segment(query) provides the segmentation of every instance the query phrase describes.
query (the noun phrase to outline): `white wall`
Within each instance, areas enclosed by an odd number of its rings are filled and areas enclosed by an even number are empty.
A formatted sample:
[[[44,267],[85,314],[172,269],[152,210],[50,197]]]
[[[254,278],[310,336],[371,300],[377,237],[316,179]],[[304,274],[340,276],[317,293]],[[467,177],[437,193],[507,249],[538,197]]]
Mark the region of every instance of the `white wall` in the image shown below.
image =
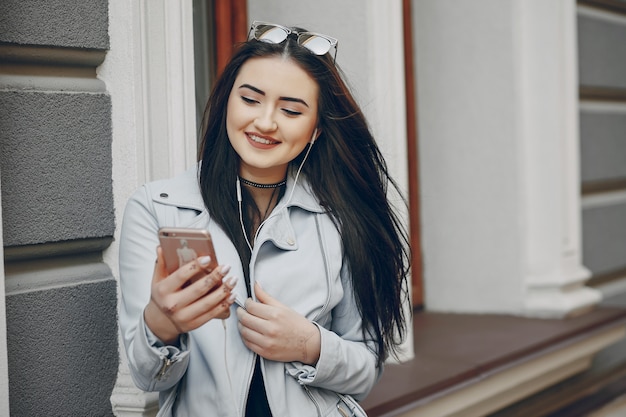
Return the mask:
[[[521,193],[515,185],[520,146],[516,132],[515,89],[513,19],[511,2],[498,0],[465,2],[423,0],[413,3],[416,72],[421,189],[422,233],[426,307],[452,309],[461,294],[475,295],[477,285],[482,296],[461,300],[457,309],[471,308],[481,311],[481,304],[494,306],[498,309],[519,309],[522,287],[514,283],[519,279],[514,272],[520,270],[518,256],[522,249],[519,241],[506,238],[522,225],[516,223],[521,211]]]

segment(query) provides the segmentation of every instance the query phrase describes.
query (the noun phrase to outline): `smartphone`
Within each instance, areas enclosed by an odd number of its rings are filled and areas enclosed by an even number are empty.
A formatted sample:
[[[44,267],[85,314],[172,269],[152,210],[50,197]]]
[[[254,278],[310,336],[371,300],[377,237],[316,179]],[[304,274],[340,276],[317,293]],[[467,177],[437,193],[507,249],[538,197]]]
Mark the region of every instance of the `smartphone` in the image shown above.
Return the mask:
[[[202,256],[210,256],[211,260],[208,266],[209,271],[215,269],[218,265],[217,259],[212,241],[211,235],[208,231],[200,229],[178,228],[165,227],[159,229],[158,233],[160,244],[162,248],[165,259],[166,268],[169,275],[181,266]]]

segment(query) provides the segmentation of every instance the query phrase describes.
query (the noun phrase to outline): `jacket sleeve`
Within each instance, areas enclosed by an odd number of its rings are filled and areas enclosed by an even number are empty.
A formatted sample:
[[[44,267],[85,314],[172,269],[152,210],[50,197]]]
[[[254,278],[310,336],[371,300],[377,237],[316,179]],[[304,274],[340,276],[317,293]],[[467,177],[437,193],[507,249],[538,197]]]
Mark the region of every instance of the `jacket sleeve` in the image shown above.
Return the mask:
[[[120,329],[126,352],[131,375],[138,388],[147,391],[162,391],[172,388],[185,373],[188,365],[187,335],[181,335],[178,346],[166,346],[149,330],[144,321],[143,312],[150,299],[151,283],[156,257],[156,249],[158,245],[158,224],[146,186],[143,186],[133,195],[127,204],[121,230],[119,259],[121,302],[119,314]]]
[[[357,400],[364,399],[381,376],[383,369],[377,366],[377,359],[375,353],[375,344],[373,340],[364,340],[361,328],[362,321],[358,311],[347,269],[344,264],[341,274],[341,278],[344,289],[344,295],[341,301],[334,307],[330,329],[316,323],[321,332],[321,348],[319,360],[315,367],[298,363],[288,367],[288,373],[297,378],[300,383],[330,390],[339,393],[351,395]]]

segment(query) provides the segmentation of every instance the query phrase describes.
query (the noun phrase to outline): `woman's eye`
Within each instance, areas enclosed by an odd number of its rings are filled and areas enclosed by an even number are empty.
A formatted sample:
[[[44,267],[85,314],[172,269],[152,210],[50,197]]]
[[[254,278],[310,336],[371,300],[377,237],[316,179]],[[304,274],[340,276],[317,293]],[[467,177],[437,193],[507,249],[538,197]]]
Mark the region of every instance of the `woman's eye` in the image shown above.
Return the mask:
[[[249,97],[243,96],[241,96],[242,99],[245,103],[252,104],[258,103],[258,101],[253,99]]]
[[[302,114],[301,112],[285,108],[281,109],[289,116],[297,116]]]

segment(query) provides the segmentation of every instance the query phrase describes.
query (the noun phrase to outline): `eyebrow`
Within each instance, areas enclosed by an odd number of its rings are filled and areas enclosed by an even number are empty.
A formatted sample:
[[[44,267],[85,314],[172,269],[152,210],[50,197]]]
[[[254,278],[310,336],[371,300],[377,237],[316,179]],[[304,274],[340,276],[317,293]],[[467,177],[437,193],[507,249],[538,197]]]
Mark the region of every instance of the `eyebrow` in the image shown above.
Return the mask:
[[[283,96],[278,98],[280,99],[278,100],[285,101],[301,103],[307,107],[309,107],[307,103],[303,100],[299,98]],[[265,92],[249,84],[248,84],[243,83],[239,88],[239,89],[243,88],[247,88],[261,95],[265,96]]]

